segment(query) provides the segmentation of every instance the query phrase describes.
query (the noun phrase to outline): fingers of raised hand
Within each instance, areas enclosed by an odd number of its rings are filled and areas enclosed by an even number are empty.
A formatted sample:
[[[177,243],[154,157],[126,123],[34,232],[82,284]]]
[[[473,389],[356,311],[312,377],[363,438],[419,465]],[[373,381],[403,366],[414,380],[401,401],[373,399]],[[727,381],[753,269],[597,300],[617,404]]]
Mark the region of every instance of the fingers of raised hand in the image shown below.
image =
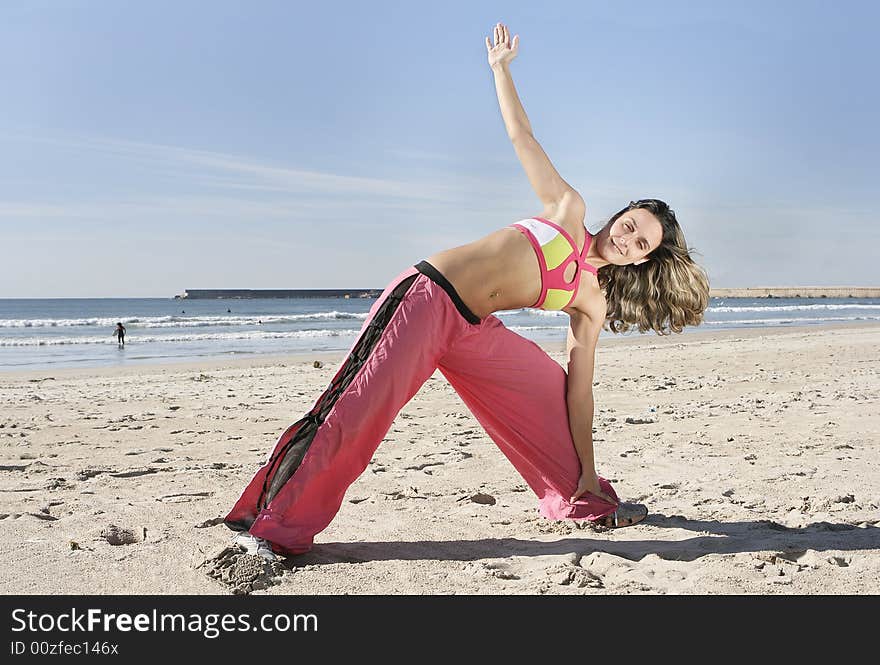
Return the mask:
[[[503,43],[507,45],[508,41],[508,35],[506,26],[498,22],[494,28],[494,43],[496,46]]]
[[[514,36],[513,40],[511,41],[508,27],[501,23],[497,23],[494,28],[493,41],[486,37],[486,42],[487,50],[491,51],[496,50],[509,50],[516,51],[518,44],[518,35]]]

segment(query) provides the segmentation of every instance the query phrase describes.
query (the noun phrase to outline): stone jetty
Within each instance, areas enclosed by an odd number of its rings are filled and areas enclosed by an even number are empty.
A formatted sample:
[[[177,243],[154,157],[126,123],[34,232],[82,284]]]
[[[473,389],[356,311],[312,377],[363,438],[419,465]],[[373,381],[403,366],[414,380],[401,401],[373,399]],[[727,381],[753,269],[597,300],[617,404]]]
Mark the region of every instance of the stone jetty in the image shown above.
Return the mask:
[[[382,294],[382,289],[295,289],[291,290],[277,289],[188,289],[181,294],[173,296],[177,299],[244,299],[267,298],[375,298]]]
[[[880,287],[852,286],[848,287],[842,286],[836,287],[818,286],[814,287],[806,286],[797,286],[795,287],[758,287],[736,288],[716,288],[710,289],[710,296],[721,298],[727,297],[736,298],[756,298],[767,297],[790,298],[800,297],[809,298],[880,298]]]

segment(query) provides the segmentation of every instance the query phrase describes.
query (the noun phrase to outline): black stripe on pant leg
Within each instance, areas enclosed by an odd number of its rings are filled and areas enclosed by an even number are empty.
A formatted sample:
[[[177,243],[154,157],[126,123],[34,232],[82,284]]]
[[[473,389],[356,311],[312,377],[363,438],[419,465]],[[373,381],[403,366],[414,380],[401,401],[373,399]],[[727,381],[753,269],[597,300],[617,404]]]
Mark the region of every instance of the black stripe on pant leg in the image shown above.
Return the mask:
[[[329,387],[318,400],[307,416],[302,419],[307,422],[293,434],[290,440],[269,462],[270,468],[265,477],[262,492],[257,504],[258,512],[268,505],[299,467],[319,428],[340,396],[348,388],[355,376],[369,357],[409,288],[419,275],[415,274],[408,277],[398,284],[378,309]]]

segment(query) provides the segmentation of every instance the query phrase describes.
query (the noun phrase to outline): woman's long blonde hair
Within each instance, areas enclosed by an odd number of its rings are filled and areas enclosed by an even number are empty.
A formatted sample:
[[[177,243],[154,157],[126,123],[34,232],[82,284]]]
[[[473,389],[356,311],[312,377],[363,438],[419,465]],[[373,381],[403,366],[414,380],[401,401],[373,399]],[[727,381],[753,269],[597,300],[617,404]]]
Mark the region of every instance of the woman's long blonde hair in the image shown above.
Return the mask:
[[[691,257],[683,233],[672,209],[663,201],[656,199],[642,199],[633,202],[613,216],[606,224],[610,225],[623,214],[635,208],[642,208],[651,212],[660,221],[663,231],[661,244],[647,256],[648,260],[640,265],[606,265],[598,270],[598,280],[605,293],[607,308],[605,327],[615,333],[623,333],[636,326],[641,333],[652,329],[662,336],[671,332],[681,333],[685,325],[700,325],[709,300],[709,282],[706,272]]]

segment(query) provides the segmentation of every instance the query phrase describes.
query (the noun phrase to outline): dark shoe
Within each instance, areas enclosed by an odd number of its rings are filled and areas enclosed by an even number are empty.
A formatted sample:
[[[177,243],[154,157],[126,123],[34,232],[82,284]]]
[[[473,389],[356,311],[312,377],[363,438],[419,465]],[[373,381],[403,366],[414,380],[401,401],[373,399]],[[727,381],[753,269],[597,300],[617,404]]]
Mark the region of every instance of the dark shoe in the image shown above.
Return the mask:
[[[591,522],[592,525],[606,529],[612,529],[621,528],[634,525],[640,522],[646,518],[648,514],[648,510],[646,506],[641,504],[621,502],[616,511],[602,518]]]

